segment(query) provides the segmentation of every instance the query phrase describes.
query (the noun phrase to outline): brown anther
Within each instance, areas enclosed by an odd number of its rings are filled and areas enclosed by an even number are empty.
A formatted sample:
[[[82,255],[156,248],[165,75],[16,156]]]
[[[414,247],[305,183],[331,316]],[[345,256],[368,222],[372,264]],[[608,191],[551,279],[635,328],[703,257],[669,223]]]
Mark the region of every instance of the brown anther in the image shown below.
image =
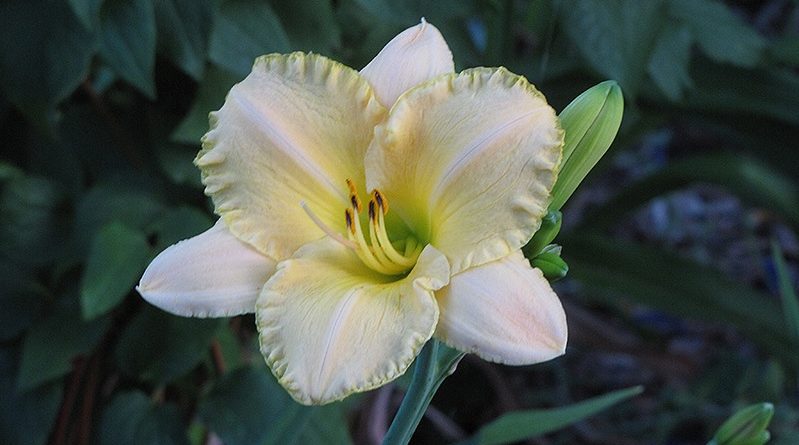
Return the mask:
[[[368,204],[368,214],[370,221],[375,222],[376,220],[375,206],[375,202],[374,200],[370,200]]]
[[[374,199],[384,215],[387,214],[388,210],[388,204],[379,190],[375,189],[372,192]]]
[[[353,224],[353,217],[352,210],[348,208],[349,209],[345,209],[345,216],[346,226],[354,236],[355,233],[355,228]]]
[[[352,180],[348,178],[346,181],[350,194],[350,199],[353,210],[354,208],[357,212],[361,212],[362,208],[361,202],[358,196],[357,190]]]

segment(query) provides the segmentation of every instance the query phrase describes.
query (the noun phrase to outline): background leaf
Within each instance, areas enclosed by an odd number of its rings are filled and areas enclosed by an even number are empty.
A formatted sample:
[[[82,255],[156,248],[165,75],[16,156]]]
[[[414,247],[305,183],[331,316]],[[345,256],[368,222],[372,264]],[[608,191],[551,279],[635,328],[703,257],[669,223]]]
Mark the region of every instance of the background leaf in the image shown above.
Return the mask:
[[[113,399],[105,409],[100,424],[97,436],[97,443],[104,445],[127,445],[150,444],[177,445],[189,445],[188,439],[179,412],[176,407],[170,404],[159,406],[154,405],[147,396],[139,392],[121,392]]]
[[[268,3],[254,0],[226,0],[221,5],[212,33],[209,54],[210,60],[221,67],[242,77],[250,72],[255,58],[262,55],[277,52],[286,52],[290,47],[288,38],[279,20]],[[205,125],[207,131],[207,121]]]
[[[100,53],[115,72],[149,98],[154,99],[156,95],[153,72],[155,63],[156,37],[156,28],[155,15],[152,0],[105,0],[101,12],[101,18],[99,30]]]
[[[168,383],[181,376],[196,366],[206,356],[210,344],[219,326],[220,319],[193,319],[174,316],[148,305],[131,321],[122,334],[116,347],[115,356],[118,366],[129,375],[157,383]]]
[[[90,60],[95,50],[94,35],[83,27],[67,4],[62,1],[32,0],[21,2],[0,2],[0,42],[4,42],[0,51],[0,89],[5,96],[42,130],[51,133],[56,120],[55,106],[71,94],[88,74]]]
[[[89,254],[86,268],[81,281],[81,305],[83,317],[88,320],[93,319],[111,309],[121,302],[137,281],[144,269],[150,256],[150,249],[144,234],[140,231],[128,227],[121,223],[115,222],[102,228],[94,239]]]
[[[156,0],[154,4],[157,29],[157,41],[161,52],[185,72],[197,80],[201,79],[204,71],[207,52],[216,9],[215,3],[211,0]]]

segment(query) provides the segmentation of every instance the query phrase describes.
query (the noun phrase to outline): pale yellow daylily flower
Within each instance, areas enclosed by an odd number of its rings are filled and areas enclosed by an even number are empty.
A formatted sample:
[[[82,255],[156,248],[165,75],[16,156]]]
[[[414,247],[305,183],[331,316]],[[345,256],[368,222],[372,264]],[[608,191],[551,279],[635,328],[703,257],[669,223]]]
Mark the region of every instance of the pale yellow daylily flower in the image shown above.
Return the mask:
[[[532,84],[502,68],[475,68],[456,73],[447,44],[434,26],[423,21],[395,37],[360,73],[315,54],[267,55],[256,60],[251,75],[232,88],[223,107],[211,116],[211,128],[195,161],[221,220],[209,231],[164,250],[147,269],[138,288],[146,300],[170,312],[186,316],[226,316],[255,311],[262,353],[278,381],[302,404],[323,404],[382,385],[402,375],[432,335],[453,347],[502,364],[533,364],[563,354],[568,333],[561,304],[540,271],[531,267],[519,250],[540,226],[558,172],[563,138],[555,113]]]

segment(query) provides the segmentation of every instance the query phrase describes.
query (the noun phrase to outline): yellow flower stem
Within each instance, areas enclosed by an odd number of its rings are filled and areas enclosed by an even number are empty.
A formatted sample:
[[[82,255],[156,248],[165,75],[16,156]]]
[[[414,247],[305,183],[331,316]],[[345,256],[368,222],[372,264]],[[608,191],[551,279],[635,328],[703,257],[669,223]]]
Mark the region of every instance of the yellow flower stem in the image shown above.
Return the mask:
[[[416,359],[412,379],[398,411],[383,441],[383,445],[404,445],[408,444],[435,393],[445,378],[453,373],[458,363],[465,353],[448,347],[435,339],[431,339],[424,347]]]

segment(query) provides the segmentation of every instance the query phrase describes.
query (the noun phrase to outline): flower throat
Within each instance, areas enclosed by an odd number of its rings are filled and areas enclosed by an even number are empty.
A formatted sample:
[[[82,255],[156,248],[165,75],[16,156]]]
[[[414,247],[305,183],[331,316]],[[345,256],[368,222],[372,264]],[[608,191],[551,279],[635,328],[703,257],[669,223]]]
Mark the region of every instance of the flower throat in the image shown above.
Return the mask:
[[[371,269],[386,275],[398,275],[408,272],[415,264],[424,246],[417,242],[416,238],[410,237],[398,241],[396,247],[389,238],[386,228],[385,216],[389,211],[388,203],[384,195],[377,188],[371,192],[367,207],[369,242],[365,236],[360,219],[363,209],[362,203],[358,195],[356,187],[351,179],[346,180],[349,191],[350,207],[345,209],[345,219],[347,231],[346,238],[334,231],[320,220],[308,207],[305,203],[300,204],[316,225],[338,242],[353,250],[365,265]]]

